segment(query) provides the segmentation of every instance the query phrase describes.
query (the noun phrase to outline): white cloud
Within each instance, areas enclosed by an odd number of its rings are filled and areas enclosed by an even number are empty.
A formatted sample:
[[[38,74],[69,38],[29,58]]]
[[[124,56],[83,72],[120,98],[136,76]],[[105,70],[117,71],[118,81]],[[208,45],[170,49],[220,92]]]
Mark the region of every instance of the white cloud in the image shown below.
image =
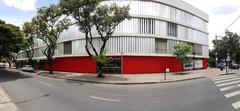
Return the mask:
[[[222,36],[224,35],[225,28],[227,28],[240,14],[240,8],[237,7],[240,7],[240,0],[183,0],[188,3],[189,3],[198,8],[209,14],[209,16],[210,20],[208,25],[209,33],[209,48],[211,49],[213,46],[212,41],[215,37],[215,35]],[[240,23],[240,19],[235,23],[227,30],[234,32],[240,32],[240,27],[239,29]]]
[[[4,4],[10,7],[13,7],[19,9],[23,11],[31,11],[36,9],[35,5],[36,1],[37,0],[1,0],[5,3]]]

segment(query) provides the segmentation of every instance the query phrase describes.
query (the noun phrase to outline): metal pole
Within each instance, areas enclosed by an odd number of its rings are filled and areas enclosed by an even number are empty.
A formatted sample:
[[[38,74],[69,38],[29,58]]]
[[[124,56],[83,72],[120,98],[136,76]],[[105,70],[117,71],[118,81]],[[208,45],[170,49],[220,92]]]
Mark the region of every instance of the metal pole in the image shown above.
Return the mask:
[[[226,73],[228,74],[229,63],[230,59],[230,55],[228,51],[228,48],[227,50],[228,54],[227,52],[226,65]]]
[[[227,63],[229,62],[226,62],[226,74],[228,74],[228,64]]]
[[[217,52],[215,53],[216,59],[215,67],[217,68],[218,67],[218,63]]]
[[[164,79],[165,81],[166,79],[166,74],[167,72],[165,67]]]

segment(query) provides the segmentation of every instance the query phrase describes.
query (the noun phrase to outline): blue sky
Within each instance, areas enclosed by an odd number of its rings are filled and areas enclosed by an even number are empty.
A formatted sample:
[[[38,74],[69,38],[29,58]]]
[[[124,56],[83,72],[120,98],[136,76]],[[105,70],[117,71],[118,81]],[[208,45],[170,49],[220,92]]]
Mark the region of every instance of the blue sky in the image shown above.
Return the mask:
[[[50,4],[54,4],[58,3],[59,0],[0,0],[0,18],[8,23],[9,23],[20,26],[25,22],[28,21],[30,21],[32,17],[34,17],[36,14],[37,8],[39,8],[43,6],[49,6]]]

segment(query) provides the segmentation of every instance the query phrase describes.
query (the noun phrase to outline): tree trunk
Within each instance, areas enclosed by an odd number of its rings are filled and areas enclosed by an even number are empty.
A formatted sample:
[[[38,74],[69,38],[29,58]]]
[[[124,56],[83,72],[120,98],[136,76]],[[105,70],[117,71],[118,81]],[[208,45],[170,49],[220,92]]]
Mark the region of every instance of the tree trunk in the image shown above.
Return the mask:
[[[29,65],[33,66],[33,60],[31,59],[29,59]]]
[[[100,78],[104,78],[102,65],[101,64],[97,64],[98,70],[97,74],[98,72],[98,76],[96,77]]]
[[[11,61],[7,60],[9,67],[10,68],[11,68],[11,64],[12,66]]]
[[[49,70],[49,74],[53,74],[53,68],[52,65],[53,67],[53,62],[52,58],[49,58],[48,61]]]
[[[184,67],[184,62],[182,62],[182,69],[180,73],[182,75],[183,75]]]

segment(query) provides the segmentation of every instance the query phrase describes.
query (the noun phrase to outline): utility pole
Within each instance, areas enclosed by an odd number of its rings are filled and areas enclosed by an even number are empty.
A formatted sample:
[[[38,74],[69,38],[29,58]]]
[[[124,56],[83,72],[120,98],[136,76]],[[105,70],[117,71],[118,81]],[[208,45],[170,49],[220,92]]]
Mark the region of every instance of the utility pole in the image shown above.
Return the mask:
[[[217,69],[218,65],[218,56],[217,58],[218,54],[216,50],[215,57],[216,57],[215,66]],[[215,39],[216,42],[218,37],[223,38],[221,36],[217,36],[216,34]]]

